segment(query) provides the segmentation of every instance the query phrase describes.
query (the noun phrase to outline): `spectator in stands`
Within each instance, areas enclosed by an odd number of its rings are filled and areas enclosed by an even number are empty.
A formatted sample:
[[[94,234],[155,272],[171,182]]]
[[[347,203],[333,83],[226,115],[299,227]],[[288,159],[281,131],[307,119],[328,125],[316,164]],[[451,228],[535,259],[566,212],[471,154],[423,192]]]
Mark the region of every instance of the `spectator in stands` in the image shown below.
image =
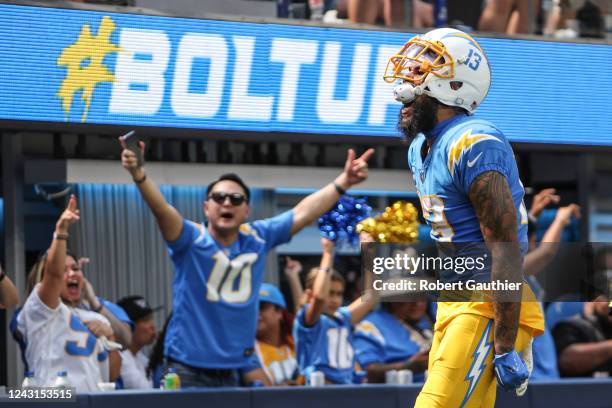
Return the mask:
[[[147,368],[149,360],[142,351],[143,347],[153,344],[157,335],[153,312],[155,311],[142,296],[129,296],[119,300],[118,305],[126,311],[134,325],[131,343],[127,349],[121,352],[122,359],[121,378],[125,389],[149,389],[153,387],[152,380],[147,374]]]
[[[172,313],[170,313],[163,325],[162,331],[159,334],[151,352],[146,370],[146,374],[147,378],[151,378],[152,382],[153,388],[160,388],[161,380],[164,374],[164,342],[167,330],[168,324],[172,317]]]
[[[570,224],[572,218],[580,219],[580,207],[576,204],[571,204],[558,209],[553,222],[546,231],[539,246],[535,247],[536,231],[535,232],[536,224],[532,222],[528,235],[530,243],[530,250],[525,257],[523,265],[526,276],[535,276],[547,266],[553,259],[559,248],[558,244],[561,240],[561,236],[564,228]]]
[[[340,10],[346,7],[348,18],[351,21],[356,23],[377,24],[380,20],[386,27],[403,27],[407,25],[405,19],[405,0],[344,0],[339,3],[338,8]],[[413,7],[412,14],[413,18],[412,25],[413,28],[433,27],[433,11],[432,0],[412,0]]]
[[[296,385],[298,378],[297,364],[295,356],[294,343],[291,333],[291,322],[286,310],[287,306],[284,298],[278,287],[264,282],[261,287],[259,293],[259,315],[255,347],[255,352],[246,370],[246,383],[258,379],[252,377],[252,370],[260,368],[265,372],[265,385]]]
[[[529,33],[530,25],[530,19],[535,20],[540,7],[539,0],[486,0],[486,4],[484,9],[480,18],[478,29],[481,31],[512,34],[525,34]],[[528,9],[531,4],[532,10]]]
[[[592,376],[597,373],[604,372],[609,376],[612,372],[612,317],[607,298],[601,297],[591,303],[593,312],[586,312],[582,315],[559,323],[554,329],[553,334],[558,353],[559,371],[563,377],[577,377]]]
[[[0,309],[4,309],[9,308],[16,306],[19,302],[19,297],[16,288],[13,283],[0,266]]]
[[[321,238],[323,252],[319,268],[311,271],[307,277],[305,294],[308,302],[299,310],[294,323],[294,336],[296,343],[296,353],[301,374],[308,380],[313,371],[322,371],[327,383],[344,384],[352,384],[355,363],[353,344],[353,326],[360,322],[372,309],[377,304],[377,298],[372,292],[356,300],[347,307],[341,307],[345,288],[344,278],[336,271],[332,269],[335,243],[325,238]]]
[[[571,221],[572,217],[580,218],[580,208],[575,203],[558,209],[554,221],[546,231],[539,246],[536,246],[536,221],[543,210],[549,205],[560,201],[560,197],[552,187],[541,191],[535,195],[529,214],[529,221],[528,238],[530,242],[530,248],[523,261],[523,266],[527,279],[540,301],[543,301],[542,296],[543,291],[535,276],[546,267],[554,258],[559,248],[559,244],[563,230]],[[543,334],[535,338],[532,345],[533,367],[530,380],[553,380],[559,378],[555,346],[551,333],[551,327],[545,319],[545,330]]]
[[[156,219],[163,237],[167,243],[175,272],[173,287],[173,316],[169,324],[165,342],[165,357],[180,377],[183,387],[238,386],[238,370],[246,365],[249,357],[253,352],[257,318],[257,297],[262,280],[267,252],[276,246],[289,241],[291,237],[331,208],[348,188],[366,179],[368,170],[367,161],[374,152],[371,148],[357,159],[353,150],[349,151],[344,170],[333,182],[305,198],[293,209],[270,219],[244,224],[249,215],[250,191],[241,178],[233,174],[223,175],[208,186],[203,209],[209,224],[203,225],[184,219],[166,200],[156,185],[146,174],[136,155],[144,152],[144,143],[140,142],[140,152],[128,150],[124,141],[120,140],[123,146],[122,163],[131,176]]]
[[[610,0],[552,0],[547,2],[545,22],[543,31],[545,35],[553,35],[558,38],[574,38],[579,36],[601,38],[605,37],[605,27],[604,16],[612,11]],[[579,24],[570,25],[571,21]]]
[[[115,381],[119,373],[121,361],[118,352],[114,350],[113,333],[110,323],[105,317],[98,313],[77,308],[80,301],[83,284],[83,276],[76,258],[68,255],[66,246],[70,226],[79,220],[80,215],[74,194],[57,223],[52,243],[39,268],[33,270],[40,280],[33,288],[17,318],[17,331],[25,347],[24,353],[28,371],[33,371],[38,384],[50,386],[59,371],[67,371],[69,383],[76,388],[78,392],[98,391],[98,382]]]
[[[82,298],[77,307],[93,311],[102,315],[108,319],[111,325],[115,337],[118,343],[122,345],[124,349],[130,347],[132,334],[131,327],[132,322],[124,310],[115,304],[103,298],[97,296],[91,283],[83,276]],[[81,270],[89,262],[89,258],[81,258],[77,261]]]
[[[424,382],[424,373],[427,368],[429,351],[433,335],[431,323],[426,314],[428,302],[426,300],[411,302],[393,302],[383,303],[379,309],[371,313],[356,327],[354,344],[357,362],[367,371],[368,383],[384,383],[386,371],[408,369],[414,372],[414,382]]]
[[[96,295],[92,285],[82,274],[84,265],[88,263],[88,259],[80,257],[77,262],[76,256],[68,251],[67,256],[75,261],[81,273],[82,278],[81,293],[81,298],[75,307],[82,309],[99,313],[109,320],[116,340],[122,347],[127,348],[131,341],[131,322],[125,311],[115,304]],[[32,268],[28,275],[26,285],[26,294],[30,293],[35,285],[41,281],[44,269],[47,259],[46,251]],[[15,321],[21,309],[17,309],[13,318]]]

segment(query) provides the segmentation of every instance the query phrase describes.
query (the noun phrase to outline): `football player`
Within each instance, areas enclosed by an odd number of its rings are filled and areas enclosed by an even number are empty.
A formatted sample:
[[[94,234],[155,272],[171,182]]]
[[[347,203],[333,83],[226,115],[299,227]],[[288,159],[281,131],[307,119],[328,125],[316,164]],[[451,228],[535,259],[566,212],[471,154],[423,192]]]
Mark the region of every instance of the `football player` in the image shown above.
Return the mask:
[[[185,219],[167,201],[153,181],[147,175],[137,154],[144,151],[144,142],[139,142],[140,152],[128,149],[125,141],[119,139],[123,147],[122,164],[130,174],[156,219],[162,235],[167,244],[174,268],[173,297],[173,314],[168,326],[164,346],[164,354],[170,366],[180,375],[182,387],[213,386],[238,386],[238,369],[246,366],[254,348],[257,320],[258,294],[263,277],[267,253],[276,246],[289,241],[291,237],[331,208],[348,188],[365,180],[368,172],[367,160],[375,152],[372,148],[357,159],[353,150],[349,150],[344,170],[334,181],[303,199],[293,209],[269,219],[246,223],[250,209],[249,205],[250,191],[241,178],[234,174],[223,175],[207,187],[203,209],[209,224],[199,224]]]
[[[491,257],[487,267],[477,276],[469,272],[442,274],[441,281],[464,281],[469,279],[518,281],[522,279],[521,261],[527,241],[527,215],[523,202],[524,193],[510,144],[501,131],[492,123],[474,117],[473,113],[487,96],[491,81],[491,69],[485,52],[473,37],[457,29],[443,28],[412,38],[389,60],[384,77],[389,82],[397,82],[394,92],[395,98],[403,104],[399,114],[398,127],[410,144],[408,160],[420,199],[424,218],[432,228],[431,237],[440,243],[467,244],[478,247],[490,246]],[[541,310],[536,302],[505,301],[520,300],[520,292],[507,299],[498,292],[482,301],[439,302],[432,346],[429,354],[428,377],[416,403],[416,407],[492,407],[495,401],[496,381],[507,390],[516,389],[520,395],[525,392],[529,371],[529,351],[532,338],[542,333],[544,324]],[[530,288],[522,284],[522,299],[536,300]]]

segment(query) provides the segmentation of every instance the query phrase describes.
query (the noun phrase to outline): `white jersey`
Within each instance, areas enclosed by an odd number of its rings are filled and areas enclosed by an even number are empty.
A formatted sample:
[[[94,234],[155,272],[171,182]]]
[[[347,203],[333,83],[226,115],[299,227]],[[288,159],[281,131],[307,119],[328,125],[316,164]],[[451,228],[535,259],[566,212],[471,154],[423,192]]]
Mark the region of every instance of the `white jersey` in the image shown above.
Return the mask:
[[[43,386],[52,386],[58,371],[67,371],[69,385],[76,387],[77,392],[91,392],[99,390],[98,382],[109,382],[109,364],[108,353],[101,348],[97,339],[87,328],[83,322],[98,320],[110,325],[106,317],[91,311],[71,308],[60,302],[57,308],[52,309],[42,302],[38,294],[40,283],[31,292],[17,318],[17,328],[23,336],[26,345],[25,356],[29,370],[34,372],[37,383]]]
[[[149,360],[141,350],[135,355],[128,349],[121,352],[122,361],[121,368],[121,377],[125,389],[149,389],[153,388],[152,381],[151,379],[147,378],[146,371]]]

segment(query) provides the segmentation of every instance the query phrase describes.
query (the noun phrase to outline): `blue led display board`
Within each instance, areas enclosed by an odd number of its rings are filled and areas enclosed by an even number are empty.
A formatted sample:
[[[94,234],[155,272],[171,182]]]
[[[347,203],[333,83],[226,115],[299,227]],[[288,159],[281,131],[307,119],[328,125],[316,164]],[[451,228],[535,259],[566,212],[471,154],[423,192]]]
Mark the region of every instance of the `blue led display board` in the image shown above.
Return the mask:
[[[408,33],[177,18],[12,5],[0,5],[0,120],[105,125],[311,133],[394,137],[398,105],[392,98],[391,86],[382,81],[382,74],[388,57],[412,36]],[[514,141],[545,143],[612,145],[612,48],[608,45],[483,38],[479,41],[489,56],[493,72],[493,87],[477,114],[493,121]]]

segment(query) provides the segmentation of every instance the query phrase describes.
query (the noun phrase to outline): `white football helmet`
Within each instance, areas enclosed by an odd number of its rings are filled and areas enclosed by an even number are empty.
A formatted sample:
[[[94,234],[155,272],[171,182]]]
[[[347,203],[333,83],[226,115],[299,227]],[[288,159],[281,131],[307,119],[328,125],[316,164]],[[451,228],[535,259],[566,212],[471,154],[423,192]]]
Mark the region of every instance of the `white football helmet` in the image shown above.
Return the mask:
[[[395,99],[403,103],[410,103],[417,95],[425,94],[446,105],[463,108],[472,114],[485,98],[489,90],[491,82],[491,72],[488,58],[478,42],[468,34],[459,30],[450,28],[442,28],[433,30],[423,35],[414,37],[407,42],[398,53],[390,58],[385,71],[384,78],[387,82],[399,82],[394,91]],[[416,65],[420,66],[418,72],[410,72]]]

